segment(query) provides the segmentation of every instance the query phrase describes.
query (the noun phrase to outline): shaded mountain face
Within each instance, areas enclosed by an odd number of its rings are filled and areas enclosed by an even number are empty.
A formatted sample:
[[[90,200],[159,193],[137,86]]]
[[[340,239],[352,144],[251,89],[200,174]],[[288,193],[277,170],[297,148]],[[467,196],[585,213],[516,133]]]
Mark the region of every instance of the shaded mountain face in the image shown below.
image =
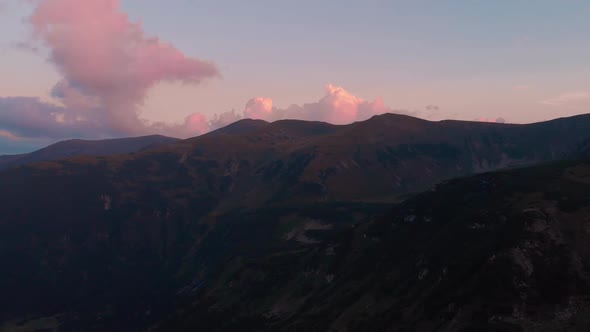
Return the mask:
[[[88,155],[107,155],[131,153],[172,143],[177,142],[178,139],[157,135],[150,136],[93,141],[83,140],[71,140],[59,142],[42,149],[26,154],[0,156],[0,170],[32,163],[37,162],[58,160],[70,157]]]
[[[299,249],[286,248],[269,251],[257,256],[237,253],[226,262],[222,271],[201,290],[196,290],[176,314],[157,325],[156,331],[236,331],[240,330],[271,331],[590,331],[590,162],[567,163],[488,174],[448,182],[395,206],[384,215],[340,228],[330,228],[319,219],[298,230],[285,230],[284,242],[299,242]]]
[[[580,155],[580,146],[590,138],[590,117],[583,116],[530,125],[508,125],[451,121],[431,122],[400,115],[385,115],[347,126],[336,126],[318,122],[282,121],[271,123],[247,120],[200,137],[128,155],[104,156],[80,156],[57,161],[48,161],[0,171],[0,260],[11,268],[0,277],[0,292],[12,301],[0,304],[0,321],[10,328],[17,324],[60,326],[60,331],[139,331],[161,320],[175,309],[196,301],[200,309],[191,311],[191,319],[181,315],[179,328],[201,324],[197,312],[211,314],[210,321],[230,331],[236,326],[268,327],[265,305],[275,300],[266,298],[267,283],[255,284],[263,276],[255,269],[247,273],[242,289],[252,298],[253,311],[246,310],[241,318],[236,301],[242,294],[222,296],[221,289],[232,290],[232,286],[217,283],[253,264],[262,263],[261,269],[274,268],[270,280],[286,280],[301,267],[298,259],[288,262],[282,258],[339,240],[350,227],[384,211],[403,195],[426,189],[446,179],[500,168],[533,164]],[[216,311],[223,317],[234,308],[235,320],[216,320]],[[280,319],[276,326],[288,329],[292,326]],[[220,330],[213,325],[200,325],[201,329]],[[314,289],[306,286],[299,291],[303,294]],[[324,258],[313,256],[319,265]]]

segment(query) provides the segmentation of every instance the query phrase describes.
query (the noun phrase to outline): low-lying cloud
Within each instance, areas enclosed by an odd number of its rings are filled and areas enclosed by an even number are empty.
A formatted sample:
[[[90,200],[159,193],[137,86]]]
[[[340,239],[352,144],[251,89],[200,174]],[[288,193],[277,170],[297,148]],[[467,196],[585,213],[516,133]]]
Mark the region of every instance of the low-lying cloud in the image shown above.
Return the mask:
[[[293,105],[284,109],[273,107],[273,103],[272,99],[259,97],[250,100],[246,105],[243,116],[247,118],[260,119],[268,121],[274,121],[282,119],[296,119],[312,121],[321,121],[336,124],[347,124],[352,122],[365,120],[374,115],[377,115],[393,111],[385,106],[381,98],[378,98],[372,102],[364,100],[350,93],[343,88],[329,83],[326,87],[326,93],[324,97],[317,102],[302,104],[304,105]]]
[[[344,124],[365,120],[374,115],[392,112],[390,108],[386,107],[380,97],[371,102],[355,96],[341,87],[330,84],[326,85],[326,95],[318,101],[290,106],[284,109],[273,107],[273,99],[260,97],[249,100],[241,113],[233,111],[217,114],[211,120],[198,112],[188,116],[182,124],[154,123],[142,123],[140,127],[113,126],[109,118],[112,114],[103,110],[99,97],[86,96],[66,81],[61,81],[52,89],[52,96],[61,101],[61,105],[51,104],[32,97],[10,97],[0,98],[0,129],[15,136],[23,137],[68,138],[74,137],[87,138],[99,138],[137,134],[136,129],[143,129],[142,133],[151,134],[156,133],[179,137],[197,136],[245,118],[259,119],[270,121],[285,119],[296,119],[312,121],[321,121],[337,124]]]

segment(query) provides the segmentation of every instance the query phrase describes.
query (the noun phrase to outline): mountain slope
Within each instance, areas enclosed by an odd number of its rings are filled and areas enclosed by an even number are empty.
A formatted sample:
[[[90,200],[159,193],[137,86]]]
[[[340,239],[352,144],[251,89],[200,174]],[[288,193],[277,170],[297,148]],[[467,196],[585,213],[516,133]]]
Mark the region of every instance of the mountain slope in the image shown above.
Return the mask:
[[[567,163],[488,174],[449,182],[398,205],[385,215],[338,230],[309,231],[307,236],[319,241],[296,250],[273,251],[254,257],[239,253],[232,257],[211,284],[196,293],[181,312],[158,325],[157,331],[368,331],[588,331],[590,325],[590,163]]]
[[[178,139],[157,135],[128,138],[90,141],[88,140],[71,140],[59,142],[39,150],[26,154],[0,156],[0,169],[4,169],[32,163],[36,162],[57,160],[75,156],[88,155],[103,155],[122,154],[136,152],[146,149],[168,144],[178,141]]]
[[[568,157],[579,143],[590,136],[590,116],[583,116],[530,125],[508,125],[454,121],[430,122],[405,116],[389,114],[346,126],[334,126],[321,123],[308,123],[300,121],[281,121],[263,126],[242,135],[200,137],[183,142],[184,149],[175,150],[188,163],[214,163],[223,160],[215,169],[224,174],[229,187],[237,188],[245,178],[249,181],[242,188],[250,192],[245,196],[258,200],[257,204],[264,200],[280,200],[284,197],[305,197],[310,201],[321,200],[382,199],[394,194],[403,194],[425,189],[444,179],[507,167],[528,165]],[[244,191],[237,190],[242,200]]]
[[[218,293],[217,280],[225,280],[221,273],[232,273],[228,261],[240,270],[244,261],[256,261],[272,252],[285,257],[334,237],[341,231],[380,212],[404,195],[427,189],[443,180],[499,168],[534,164],[580,155],[580,146],[590,138],[590,116],[561,119],[533,125],[508,125],[452,121],[432,122],[399,115],[384,115],[346,126],[336,126],[318,122],[282,121],[271,123],[243,121],[221,130],[195,138],[127,155],[101,156],[79,156],[57,161],[47,161],[0,171],[0,261],[10,268],[0,278],[0,293],[12,301],[0,304],[0,323],[43,317],[60,323],[60,331],[135,331],[160,320],[186,298],[189,302],[204,287]],[[247,319],[266,324],[254,310]],[[254,299],[261,289],[248,286]],[[279,326],[288,328],[287,322],[279,321]],[[287,272],[288,262],[280,260]],[[226,300],[235,304],[233,295]],[[274,265],[274,260],[261,263]],[[280,278],[289,277],[278,271]],[[256,303],[255,308],[266,308]]]

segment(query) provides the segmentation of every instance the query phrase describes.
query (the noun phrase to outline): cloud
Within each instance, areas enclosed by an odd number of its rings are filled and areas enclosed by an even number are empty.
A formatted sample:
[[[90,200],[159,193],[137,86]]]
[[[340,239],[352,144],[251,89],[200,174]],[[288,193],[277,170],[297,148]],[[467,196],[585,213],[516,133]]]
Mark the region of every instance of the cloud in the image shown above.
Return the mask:
[[[390,112],[393,111],[384,105],[383,100],[379,97],[372,102],[366,101],[350,93],[343,88],[329,83],[326,87],[326,95],[317,102],[308,103],[301,105],[293,105],[285,109],[274,108],[272,99],[268,98],[259,97],[251,99],[246,105],[244,112],[244,117],[272,121],[283,119],[296,119],[312,121],[321,121],[336,124],[346,124],[367,119],[374,115]]]
[[[51,94],[62,105],[56,105],[41,101],[37,98],[23,97],[14,97],[0,98],[0,129],[22,137],[37,138],[102,138],[129,135],[128,127],[112,127],[107,118],[112,114],[103,111],[100,96],[87,95],[67,80],[59,81],[53,88]],[[328,122],[335,124],[346,124],[367,119],[375,115],[386,113],[401,113],[415,116],[417,114],[399,110],[394,110],[386,106],[381,98],[377,98],[373,101],[367,101],[352,94],[341,87],[329,84],[325,88],[325,95],[319,101],[281,108],[274,107],[272,98],[256,97],[248,101],[240,114],[234,110],[218,114],[209,119],[197,112],[186,117],[183,123],[173,124],[159,122],[153,123],[138,119],[136,121],[143,121],[142,127],[151,134],[156,133],[179,137],[196,136],[225,126],[244,118],[260,119],[270,121],[285,119],[293,119]]]
[[[44,102],[37,98],[23,97],[12,97],[0,98],[0,129],[20,137],[39,138],[100,138],[129,135],[128,128],[112,127],[107,118],[111,114],[102,110],[101,100],[99,96],[89,96],[81,92],[79,87],[73,86],[68,80],[62,80],[53,87],[51,95],[62,104],[56,105]],[[316,102],[294,105],[284,109],[274,107],[272,99],[259,97],[248,100],[241,115],[234,110],[216,115],[210,120],[198,112],[186,117],[182,124],[154,123],[146,123],[143,119],[143,127],[150,133],[159,133],[172,136],[183,137],[196,136],[217,129],[244,118],[262,119],[268,121],[274,121],[282,119],[296,119],[314,121],[323,121],[336,124],[344,124],[367,119],[374,115],[394,111],[385,106],[381,98],[376,98],[373,102],[366,101],[348,92],[343,88],[328,83],[325,96]]]
[[[274,117],[273,100],[269,98],[258,97],[254,98],[247,102],[244,112],[244,117],[253,119],[274,120],[273,117]]]
[[[30,42],[24,41],[20,41],[22,42],[17,42],[12,44],[13,48],[17,50],[29,53],[38,54],[39,54],[40,50],[39,47],[34,44]]]
[[[93,111],[75,113],[64,107],[51,104],[42,101],[34,97],[0,97],[0,130],[8,131],[24,139],[49,138],[57,139],[68,138],[94,138],[118,136],[124,135],[124,132],[117,132],[105,126],[101,118],[102,112],[91,112]]]
[[[570,92],[563,93],[555,97],[540,101],[540,103],[545,105],[558,107],[571,106],[578,106],[581,102],[585,102],[590,100],[590,92],[586,91],[574,91]]]
[[[187,56],[170,44],[145,34],[140,23],[131,22],[128,16],[120,10],[120,0],[40,0],[28,20],[33,28],[34,40],[41,43],[49,49],[51,62],[55,65],[64,78],[52,88],[52,95],[62,107],[57,107],[34,100],[5,100],[1,116],[7,117],[7,103],[14,108],[11,112],[24,108],[35,114],[35,125],[50,128],[38,134],[54,134],[51,128],[68,127],[74,132],[89,126],[106,134],[136,135],[157,132],[174,136],[194,136],[203,133],[203,126],[196,124],[202,116],[198,114],[190,115],[183,124],[150,123],[140,117],[139,107],[144,101],[150,88],[161,82],[181,82],[185,84],[198,84],[207,79],[221,76],[213,63]],[[36,50],[29,42],[21,42],[19,47]],[[30,116],[20,114],[21,118],[31,121]],[[23,123],[23,131],[32,126]]]
[[[215,114],[215,116],[209,122],[210,129],[213,130],[221,128],[238,121],[242,119],[243,117],[234,110],[233,110],[219,114]]]
[[[12,141],[19,141],[23,138],[17,136],[14,134],[8,131],[0,129],[0,137],[2,137],[8,139]]]
[[[481,117],[483,118],[478,118],[474,119],[474,121],[479,122],[497,123],[501,123],[503,124],[507,122],[503,117],[499,117],[495,119],[491,118]]]
[[[214,63],[187,56],[172,45],[154,37],[146,35],[140,23],[132,22],[126,14],[121,11],[120,0],[36,0],[34,10],[28,20],[32,27],[33,40],[18,43],[16,47],[41,54],[37,45],[42,44],[49,52],[49,59],[63,77],[51,89],[52,103],[29,97],[0,97],[0,129],[5,137],[29,139],[100,138],[141,135],[155,133],[179,137],[196,136],[229,124],[243,118],[252,118],[273,121],[281,119],[296,119],[322,121],[338,124],[344,124],[367,119],[374,115],[393,111],[379,97],[372,101],[364,100],[333,84],[327,84],[325,96],[318,101],[281,109],[274,106],[272,99],[261,97],[254,98],[247,102],[243,112],[232,111],[219,114],[209,120],[199,113],[190,114],[182,123],[151,122],[141,117],[140,109],[150,89],[161,82],[179,82],[186,84],[198,85],[205,80],[221,76]]]

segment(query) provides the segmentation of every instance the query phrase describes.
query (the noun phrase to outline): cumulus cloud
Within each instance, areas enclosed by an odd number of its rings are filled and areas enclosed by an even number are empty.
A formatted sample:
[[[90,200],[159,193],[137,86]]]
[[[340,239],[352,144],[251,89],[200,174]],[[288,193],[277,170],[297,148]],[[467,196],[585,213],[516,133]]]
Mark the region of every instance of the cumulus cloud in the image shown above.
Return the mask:
[[[199,84],[204,80],[220,76],[214,63],[187,56],[170,44],[145,34],[140,23],[132,22],[126,14],[121,11],[120,0],[38,0],[28,21],[33,29],[33,41],[20,42],[19,46],[37,52],[35,43],[44,45],[49,51],[49,59],[64,77],[51,88],[52,102],[45,102],[37,98],[21,97],[10,97],[0,98],[0,127],[2,137],[11,139],[20,138],[42,138],[57,139],[77,137],[86,138],[96,138],[150,134],[156,133],[179,137],[195,136],[224,126],[244,118],[269,120],[292,119],[323,121],[336,124],[344,124],[367,119],[374,115],[392,111],[379,98],[369,102],[352,94],[343,88],[332,84],[327,84],[325,96],[316,102],[294,105],[283,109],[275,107],[272,99],[261,97],[254,98],[247,102],[241,114],[234,111],[219,114],[210,120],[199,113],[190,114],[182,123],[175,124],[160,122],[153,123],[142,118],[139,110],[151,88],[162,82],[181,82],[185,84]]]
[[[275,107],[272,99],[261,97],[254,98],[247,102],[242,112],[229,111],[208,119],[200,113],[191,114],[181,123],[151,122],[142,118],[139,110],[151,88],[162,82],[178,82],[197,85],[204,80],[221,76],[213,63],[187,56],[172,45],[154,37],[146,35],[140,23],[132,22],[126,14],[121,11],[120,0],[36,0],[34,10],[28,20],[32,27],[33,39],[19,44],[21,48],[37,52],[37,45],[41,44],[49,50],[49,59],[63,76],[51,89],[52,102],[45,102],[37,98],[23,97],[10,97],[0,98],[0,128],[2,137],[11,139],[20,138],[30,139],[97,138],[151,134],[157,133],[171,136],[184,137],[196,136],[245,118],[269,120],[292,119],[323,121],[336,124],[344,124],[367,119],[374,115],[393,111],[385,106],[381,98],[370,101],[357,97],[339,86],[328,84],[323,98],[316,102],[294,105],[283,109]]]
[[[219,76],[216,66],[210,62],[187,56],[170,44],[145,34],[140,23],[131,22],[128,16],[120,10],[120,0],[40,0],[28,20],[33,29],[33,38],[48,48],[50,52],[50,59],[64,78],[53,87],[51,94],[61,106],[52,105],[29,98],[4,98],[0,103],[0,121],[1,129],[25,132],[29,135],[58,135],[48,137],[63,137],[69,133],[89,132],[93,133],[129,135],[147,134],[157,132],[174,136],[193,136],[203,133],[202,115],[196,114],[187,117],[184,123],[178,124],[151,123],[141,118],[139,108],[144,101],[150,88],[161,82],[181,82],[185,84],[198,84],[204,80]],[[22,42],[23,47],[34,47],[28,42]]]
[[[100,97],[83,95],[77,87],[64,80],[57,83],[52,90],[52,96],[61,102],[62,106],[43,102],[37,98],[21,97],[0,98],[0,129],[25,137],[40,137],[59,138],[68,137],[97,138],[129,135],[128,128],[112,127],[107,118],[109,113],[102,111]],[[225,126],[242,119],[249,118],[270,121],[285,119],[295,119],[313,121],[321,121],[337,124],[346,124],[367,119],[375,115],[391,112],[410,114],[403,111],[394,111],[386,106],[381,98],[377,98],[373,101],[366,101],[348,92],[343,88],[328,83],[325,96],[318,101],[281,108],[274,107],[272,99],[259,97],[249,100],[241,113],[234,111],[225,112],[208,119],[200,113],[195,113],[186,117],[182,124],[152,123],[143,122],[143,127],[151,133],[158,133],[179,137],[187,137],[199,135]]]
[[[273,107],[273,100],[269,98],[259,97],[254,98],[247,102],[244,112],[244,117],[254,119],[270,120],[274,120]]]
[[[244,112],[244,117],[272,121],[283,119],[296,119],[312,121],[321,121],[336,124],[347,124],[352,122],[365,120],[374,115],[377,115],[393,111],[384,105],[383,100],[379,97],[372,102],[364,100],[350,93],[343,88],[329,83],[326,87],[326,95],[317,102],[308,103],[301,105],[293,105],[284,109],[273,107],[273,101],[269,98],[258,97],[250,100],[246,105]]]

